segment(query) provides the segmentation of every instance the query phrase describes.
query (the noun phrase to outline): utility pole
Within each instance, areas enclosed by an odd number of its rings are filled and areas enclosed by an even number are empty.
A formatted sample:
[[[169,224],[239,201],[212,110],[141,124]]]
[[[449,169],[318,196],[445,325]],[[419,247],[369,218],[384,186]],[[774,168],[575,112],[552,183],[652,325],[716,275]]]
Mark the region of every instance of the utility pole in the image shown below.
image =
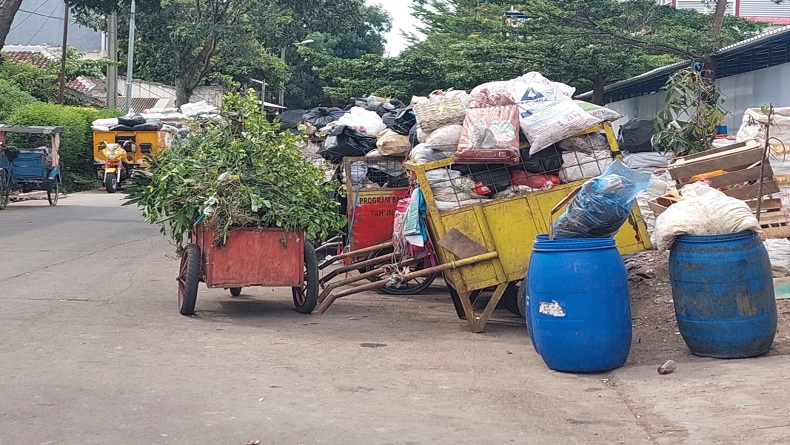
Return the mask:
[[[65,74],[66,58],[68,34],[69,14],[69,6],[64,2],[63,34],[61,52],[61,61],[59,77],[59,81],[58,104],[65,104]]]
[[[285,86],[284,82],[281,82],[280,86],[279,97],[279,101],[278,101],[280,106],[284,106],[284,90]],[[281,59],[284,65],[286,64],[286,48],[284,45],[281,49]]]
[[[106,104],[108,109],[117,109],[117,103],[118,87],[117,44],[118,32],[117,25],[117,13],[113,12],[108,16],[107,31],[107,37],[108,41],[107,45],[108,57],[112,62],[107,68],[107,83],[106,81],[107,100]]]
[[[131,108],[132,96],[132,82],[134,55],[135,16],[136,10],[135,0],[131,0],[131,10],[129,26],[128,56],[127,61],[126,92],[126,113],[128,114]]]

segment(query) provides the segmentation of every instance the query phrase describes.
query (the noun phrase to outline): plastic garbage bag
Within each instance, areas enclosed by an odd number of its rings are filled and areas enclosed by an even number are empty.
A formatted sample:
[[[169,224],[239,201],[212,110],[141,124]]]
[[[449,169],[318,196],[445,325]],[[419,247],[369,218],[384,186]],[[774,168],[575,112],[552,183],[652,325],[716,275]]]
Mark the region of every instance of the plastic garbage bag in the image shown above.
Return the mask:
[[[438,150],[434,150],[422,144],[418,144],[409,152],[409,158],[419,164],[427,163],[449,158],[452,157],[453,152],[447,152]]]
[[[339,125],[333,129],[324,142],[323,146],[319,149],[317,153],[326,159],[333,163],[341,163],[344,157],[349,156],[364,156],[372,150],[376,149],[376,139],[350,127],[343,125]]]
[[[576,196],[568,206],[565,212],[554,223],[554,233],[556,237],[565,238],[605,238],[614,236],[625,222],[632,210],[636,196],[649,187],[653,180],[653,176],[649,173],[629,169],[619,160],[615,160],[601,175],[584,183]]]
[[[338,119],[338,123],[342,125],[347,125],[356,129],[372,137],[374,137],[386,128],[386,126],[379,115],[374,112],[366,110],[360,107],[355,107]]]
[[[468,109],[458,145],[458,151],[455,157],[458,163],[497,163],[516,164],[520,162],[519,141],[519,120],[518,109],[516,105],[506,105],[481,108],[472,108]]]
[[[414,113],[411,109],[403,108],[399,108],[388,112],[382,116],[383,123],[389,128],[401,135],[409,135],[410,131],[416,124],[416,117]]]
[[[310,124],[316,128],[323,128],[331,122],[339,120],[346,113],[342,109],[333,107],[317,107],[309,110],[302,116],[302,120]]]
[[[687,185],[681,189],[681,197],[678,202],[668,207],[656,218],[655,229],[651,240],[658,250],[662,251],[670,249],[676,237],[683,234],[706,235],[734,233],[745,230],[752,230],[758,232],[762,232],[760,225],[749,206],[745,202],[728,196],[723,193],[701,182]]]

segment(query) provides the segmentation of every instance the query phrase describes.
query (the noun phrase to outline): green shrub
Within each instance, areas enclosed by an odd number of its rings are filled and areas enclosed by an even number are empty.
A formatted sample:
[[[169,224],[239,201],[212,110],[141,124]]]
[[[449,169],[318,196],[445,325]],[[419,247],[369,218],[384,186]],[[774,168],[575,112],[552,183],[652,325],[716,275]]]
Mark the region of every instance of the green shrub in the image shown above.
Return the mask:
[[[79,191],[93,188],[98,185],[93,158],[91,122],[107,114],[107,110],[102,110],[41,103],[34,103],[17,108],[7,119],[9,124],[20,125],[63,126],[63,133],[61,137],[60,158],[60,164],[63,174],[63,189],[70,192]]]
[[[13,111],[22,106],[34,103],[37,101],[33,96],[26,92],[21,90],[15,83],[0,78],[0,122],[4,122]]]

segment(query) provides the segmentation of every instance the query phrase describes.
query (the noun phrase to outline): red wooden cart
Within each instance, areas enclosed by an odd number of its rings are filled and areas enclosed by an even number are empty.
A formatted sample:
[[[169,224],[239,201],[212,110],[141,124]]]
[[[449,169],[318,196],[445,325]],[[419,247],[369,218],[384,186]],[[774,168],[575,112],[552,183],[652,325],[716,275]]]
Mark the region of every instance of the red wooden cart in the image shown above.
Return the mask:
[[[182,252],[178,281],[178,298],[179,312],[184,315],[194,315],[199,283],[203,281],[210,288],[226,288],[234,296],[240,295],[242,288],[252,286],[291,287],[295,307],[298,312],[310,314],[316,306],[318,293],[318,268],[314,248],[305,238],[303,233],[292,232],[271,228],[244,228],[232,230],[224,246],[215,245],[213,231],[201,224],[190,233],[190,242]]]

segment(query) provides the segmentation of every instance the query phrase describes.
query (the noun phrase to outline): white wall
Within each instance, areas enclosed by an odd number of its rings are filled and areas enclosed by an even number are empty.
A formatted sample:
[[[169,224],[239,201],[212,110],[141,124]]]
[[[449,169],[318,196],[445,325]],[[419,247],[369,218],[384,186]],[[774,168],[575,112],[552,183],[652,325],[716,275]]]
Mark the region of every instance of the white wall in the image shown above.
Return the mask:
[[[790,77],[790,63],[775,66],[721,79],[717,81],[726,99],[723,105],[729,113],[726,119],[729,134],[735,134],[740,126],[745,108],[755,108],[765,104],[772,103],[777,107],[790,106],[790,86],[787,81]],[[653,119],[663,107],[666,94],[662,91],[657,93],[626,99],[605,105],[625,116],[613,124],[616,132],[620,124],[624,123],[633,118]]]

